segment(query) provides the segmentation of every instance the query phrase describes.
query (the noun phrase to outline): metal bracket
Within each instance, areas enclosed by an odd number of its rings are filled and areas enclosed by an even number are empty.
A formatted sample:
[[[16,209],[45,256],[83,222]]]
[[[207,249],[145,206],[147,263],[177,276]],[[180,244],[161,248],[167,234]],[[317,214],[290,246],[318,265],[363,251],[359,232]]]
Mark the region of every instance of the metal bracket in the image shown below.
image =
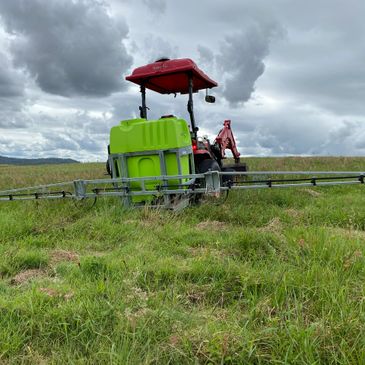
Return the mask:
[[[220,192],[221,184],[221,180],[219,171],[210,171],[206,173],[205,172],[206,192],[209,194],[219,193]]]
[[[75,194],[76,198],[81,199],[87,198],[86,197],[86,184],[84,180],[75,180],[74,183]]]

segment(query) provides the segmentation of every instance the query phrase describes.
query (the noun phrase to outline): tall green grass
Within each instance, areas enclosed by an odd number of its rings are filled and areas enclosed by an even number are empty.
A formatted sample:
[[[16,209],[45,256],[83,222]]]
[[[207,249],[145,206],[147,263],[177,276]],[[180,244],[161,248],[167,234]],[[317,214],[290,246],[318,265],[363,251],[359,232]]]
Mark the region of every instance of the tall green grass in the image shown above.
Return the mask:
[[[364,191],[362,186],[302,188],[283,190],[232,192],[223,205],[204,203],[178,213],[145,209],[125,210],[117,199],[99,200],[95,207],[66,201],[0,203],[0,363],[9,364],[25,363],[130,364],[360,364],[365,363],[364,253],[365,233]],[[67,180],[79,177],[103,177],[103,163],[44,167],[1,167],[0,187],[4,188]],[[365,158],[252,158],[247,161],[251,169],[290,170],[365,170]]]

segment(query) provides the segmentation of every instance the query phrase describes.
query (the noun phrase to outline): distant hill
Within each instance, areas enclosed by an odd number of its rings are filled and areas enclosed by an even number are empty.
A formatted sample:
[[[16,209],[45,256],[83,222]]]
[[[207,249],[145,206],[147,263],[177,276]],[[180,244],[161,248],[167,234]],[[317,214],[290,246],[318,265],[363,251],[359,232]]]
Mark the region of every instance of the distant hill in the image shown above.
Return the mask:
[[[0,164],[15,165],[31,165],[52,164],[59,164],[74,163],[78,163],[80,162],[72,159],[52,158],[27,159],[23,158],[14,158],[10,157],[0,156]]]

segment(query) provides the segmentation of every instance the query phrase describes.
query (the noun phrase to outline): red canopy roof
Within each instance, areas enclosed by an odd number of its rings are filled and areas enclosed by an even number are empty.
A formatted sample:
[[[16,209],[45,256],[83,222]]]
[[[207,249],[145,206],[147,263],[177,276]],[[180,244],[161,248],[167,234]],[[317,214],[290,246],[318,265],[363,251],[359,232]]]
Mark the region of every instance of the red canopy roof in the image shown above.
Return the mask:
[[[172,60],[161,60],[135,69],[130,76],[125,77],[127,80],[139,85],[143,85],[147,88],[162,94],[177,93],[181,93],[183,94],[188,93],[189,82],[188,84],[188,75],[191,74],[193,78],[193,91],[195,92],[202,89],[216,87],[218,84],[207,76],[204,72],[199,69],[195,62],[190,59],[174,59]]]

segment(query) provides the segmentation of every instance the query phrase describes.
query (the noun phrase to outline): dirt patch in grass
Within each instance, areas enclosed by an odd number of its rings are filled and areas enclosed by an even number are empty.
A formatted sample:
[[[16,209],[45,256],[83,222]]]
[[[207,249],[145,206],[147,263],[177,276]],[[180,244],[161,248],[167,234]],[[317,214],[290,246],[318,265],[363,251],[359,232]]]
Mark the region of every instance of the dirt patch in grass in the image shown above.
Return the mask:
[[[69,262],[79,263],[79,255],[76,253],[71,251],[63,250],[55,250],[50,253],[50,263],[51,265],[55,265],[59,263],[64,261]]]
[[[272,233],[281,234],[283,229],[282,223],[278,217],[274,217],[269,223],[263,227],[259,228],[260,233],[261,232],[265,232]]]
[[[127,219],[129,220],[124,220],[121,222],[125,225],[137,225],[139,222],[139,220],[135,219]]]
[[[355,229],[349,229],[337,227],[331,227],[330,230],[330,232],[334,234],[336,236],[340,235],[348,239],[365,239],[365,232],[361,230]]]
[[[204,285],[190,285],[190,286],[186,288],[186,292],[183,295],[183,300],[185,305],[189,306],[194,305],[192,306],[203,304],[209,297],[209,295],[212,291],[212,287],[209,283]]]
[[[192,290],[187,293],[187,300],[192,304],[198,304],[204,301],[206,293],[204,291]]]
[[[10,283],[13,285],[20,285],[22,284],[30,281],[37,278],[44,277],[46,273],[42,270],[38,269],[30,269],[21,272],[17,274],[11,279]]]
[[[41,287],[43,288],[39,288],[39,291],[45,294],[50,297],[55,297],[59,296],[59,291],[58,293],[55,289],[49,288],[45,288]]]
[[[137,300],[141,302],[146,302],[148,298],[148,293],[142,290],[141,288],[137,287],[133,287],[132,289],[131,287],[130,294],[126,297],[131,300]]]
[[[228,229],[228,227],[227,223],[219,221],[211,221],[207,220],[209,221],[203,221],[196,225],[196,228],[200,230],[215,231],[221,231],[227,229]]]
[[[362,253],[360,250],[356,250],[349,256],[344,260],[344,264],[343,264],[345,269],[347,269],[351,267],[354,263],[363,257]]]
[[[223,251],[225,250],[219,250],[214,248],[208,247],[189,247],[188,250],[189,254],[190,254],[195,257],[198,256],[205,256],[203,257],[210,256],[220,258],[224,255],[226,256],[230,253]]]
[[[70,300],[74,295],[74,293],[72,291],[67,293],[62,293],[55,289],[51,288],[48,288],[42,287],[38,289],[40,290],[39,291],[43,293],[49,297],[52,297],[61,298],[65,300]]]
[[[322,193],[318,191],[316,191],[312,189],[303,189],[302,191],[313,197],[318,197],[322,195]]]
[[[181,343],[181,339],[178,335],[174,334],[170,336],[168,341],[169,345],[172,345],[170,346],[175,347]]]
[[[52,362],[51,361],[42,355],[36,350],[30,346],[26,346],[24,351],[26,351],[24,355],[22,355],[22,363],[30,364],[45,365],[46,365]]]
[[[136,328],[138,321],[142,319],[151,313],[151,309],[144,307],[142,307],[135,311],[134,311],[130,308],[126,308],[124,314],[128,321],[128,322],[132,329],[136,329]]]
[[[284,210],[287,215],[293,218],[301,218],[303,215],[304,214],[300,211],[295,209],[289,208]]]

